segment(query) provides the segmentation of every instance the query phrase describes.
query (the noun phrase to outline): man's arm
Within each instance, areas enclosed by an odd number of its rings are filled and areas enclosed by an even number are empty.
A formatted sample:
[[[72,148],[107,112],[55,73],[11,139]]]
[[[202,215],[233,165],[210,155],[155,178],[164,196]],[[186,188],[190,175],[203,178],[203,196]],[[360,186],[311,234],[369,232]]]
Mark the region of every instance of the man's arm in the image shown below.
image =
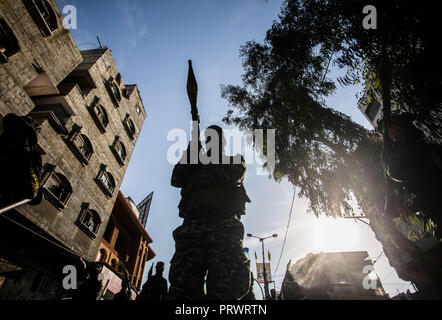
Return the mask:
[[[240,164],[218,164],[200,165],[197,172],[190,178],[190,182],[194,187],[198,186],[202,187],[212,185],[218,185],[228,187],[233,187],[242,184],[245,178],[246,168],[246,164],[242,156]]]
[[[193,166],[189,164],[189,160],[190,142],[188,148],[184,151],[180,160],[175,166],[173,170],[171,181],[171,185],[178,188],[184,188],[188,185],[189,179],[191,176],[193,172]]]

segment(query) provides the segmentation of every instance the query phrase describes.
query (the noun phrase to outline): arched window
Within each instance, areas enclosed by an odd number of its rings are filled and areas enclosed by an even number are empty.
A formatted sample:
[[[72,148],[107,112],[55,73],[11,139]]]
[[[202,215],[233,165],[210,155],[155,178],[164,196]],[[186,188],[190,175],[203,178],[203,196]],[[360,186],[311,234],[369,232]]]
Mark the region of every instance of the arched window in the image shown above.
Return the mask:
[[[111,89],[114,96],[117,100],[118,102],[121,101],[121,95],[118,85],[117,86],[116,82],[112,82],[110,86],[111,86]]]
[[[91,143],[89,139],[83,134],[77,134],[74,139],[73,142],[79,152],[80,156],[85,158],[84,159],[88,161],[89,161],[93,153],[93,148]]]
[[[74,154],[77,158],[83,165],[87,165],[94,151],[93,147],[91,142],[87,136],[81,133],[81,127],[75,124],[74,124],[71,131],[67,137],[63,139]]]
[[[115,258],[111,260],[111,267],[115,269],[117,264],[117,260]]]
[[[110,192],[114,192],[113,191],[115,187],[115,183],[113,177],[110,173],[106,172],[103,172],[102,176],[101,174],[101,180],[106,187]]]
[[[134,123],[130,118],[129,114],[127,114],[123,122],[124,127],[127,133],[130,138],[130,139],[134,139],[134,136],[136,132],[135,124]]]
[[[122,166],[124,166],[125,163],[124,162],[127,156],[127,152],[126,149],[119,136],[116,136],[114,142],[110,147],[118,163]]]
[[[105,109],[100,102],[100,98],[95,96],[95,97],[91,105],[87,108],[98,128],[102,133],[106,133],[106,127],[108,126],[109,122],[109,118],[107,113]]]
[[[18,41],[13,32],[9,27],[7,23],[2,19],[0,19],[0,63],[6,63],[9,57],[18,52],[20,49]]]
[[[122,142],[118,142],[116,148],[117,152],[122,160],[124,161],[125,160],[127,155],[126,150]]]
[[[99,250],[99,253],[97,257],[96,261],[101,262],[106,262],[107,258],[107,254],[106,250],[102,248],[102,249]]]
[[[107,197],[111,198],[116,186],[115,180],[111,173],[107,172],[106,169],[107,166],[103,165],[101,165],[101,167],[97,177],[95,180],[98,185],[103,192],[104,192]]]
[[[106,128],[109,122],[108,116],[106,111],[102,105],[100,104],[98,104],[96,108],[96,113],[97,117],[104,128]]]
[[[68,180],[65,176],[59,173],[52,172],[43,186],[43,190],[46,198],[58,208],[64,208],[66,205],[72,193],[72,189],[71,185]]]
[[[112,101],[116,107],[119,107],[119,103],[121,100],[121,92],[119,86],[119,84],[116,79],[111,78],[108,80],[104,80],[104,83],[110,97]],[[120,77],[120,84],[121,82],[121,75]]]
[[[118,253],[121,258],[122,256],[124,260],[125,259],[128,253],[129,243],[129,237],[127,233],[124,229],[120,229],[119,232],[117,240],[114,247],[115,249]]]
[[[45,36],[51,36],[53,31],[55,31],[58,29],[58,25],[57,16],[55,10],[47,0],[23,0],[23,4],[24,3],[30,15],[41,32]]]
[[[101,219],[98,213],[94,210],[88,208],[84,210],[83,211],[80,220],[81,225],[88,231],[94,235],[96,235],[98,231],[101,224]]]
[[[87,136],[80,134],[81,135],[77,135],[76,139],[74,140],[76,144],[80,151],[84,156],[86,158],[89,160],[93,152],[92,144],[91,143]]]
[[[40,13],[47,25],[51,31],[56,31],[54,30],[58,29],[58,25],[56,15],[54,10],[47,0],[36,0],[35,2]]]

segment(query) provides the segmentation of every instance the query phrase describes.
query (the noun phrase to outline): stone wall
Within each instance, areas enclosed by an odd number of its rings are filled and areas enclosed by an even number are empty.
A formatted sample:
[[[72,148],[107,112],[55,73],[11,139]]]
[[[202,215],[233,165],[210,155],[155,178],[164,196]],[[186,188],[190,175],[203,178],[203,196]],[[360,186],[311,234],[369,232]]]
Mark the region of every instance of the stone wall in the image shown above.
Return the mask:
[[[1,104],[0,114],[4,115],[10,111],[22,116],[27,114],[35,105],[23,89],[26,85],[38,75],[37,70],[44,71],[55,86],[63,80],[83,59],[69,31],[62,27],[62,17],[53,0],[48,0],[57,15],[58,29],[54,31],[52,36],[44,36],[31,16],[23,1],[13,0],[0,0],[0,18],[4,20],[11,29],[19,43],[20,50],[8,59],[7,63],[0,63],[0,100],[4,102],[6,108]]]
[[[105,48],[80,52],[75,44],[69,31],[62,28],[62,18],[53,1],[48,0],[55,10],[59,27],[49,36],[44,36],[22,1],[12,0],[0,0],[0,18],[4,20],[12,30],[19,43],[20,51],[9,57],[5,63],[0,63],[0,117],[12,112],[22,116],[29,115],[39,123],[40,127],[38,138],[44,166],[51,165],[54,171],[66,177],[72,188],[72,192],[64,208],[56,207],[46,196],[38,206],[24,206],[18,209],[20,213],[82,257],[93,260],[96,255],[100,241],[104,232],[126,170],[145,119],[146,114],[136,85],[128,86],[130,95],[125,95],[125,87],[123,81],[119,81],[120,101],[114,102],[105,84],[108,79],[120,79],[118,70],[110,49]],[[75,126],[81,127],[81,133],[88,137],[93,147],[93,154],[87,163],[82,163],[65,141]],[[49,104],[54,103],[62,103],[69,118],[62,126],[63,130],[53,124],[50,117],[35,117],[33,111],[36,106]],[[52,84],[61,94],[29,97],[23,88],[44,71]],[[96,235],[86,232],[78,223],[79,216],[86,203],[100,215],[101,225]],[[107,114],[110,121],[104,133],[100,131],[88,109],[98,97]],[[96,181],[103,164],[115,180],[115,187],[112,194],[105,194]],[[110,147],[114,142],[117,135],[126,149],[127,156],[124,162],[119,162]],[[95,87],[87,91],[80,87],[78,71],[82,76],[86,75],[89,83],[93,81]],[[127,132],[123,123],[128,114],[136,129],[132,138]],[[49,170],[44,170],[44,177],[48,177]]]
[[[143,107],[138,115],[136,111],[136,105],[142,105],[138,92],[134,91],[129,99],[122,97],[118,108],[114,105],[103,81],[107,76],[119,73],[109,49],[95,51],[100,57],[89,71],[97,87],[84,96],[78,85],[73,86],[66,94],[64,98],[74,113],[69,120],[66,126],[69,133],[75,125],[82,127],[81,132],[90,139],[93,149],[93,153],[87,165],[82,164],[65,141],[66,135],[58,133],[48,121],[42,122],[39,137],[39,144],[44,151],[43,163],[55,166],[55,172],[63,174],[69,181],[73,191],[65,208],[60,210],[54,206],[46,199],[39,205],[34,207],[26,206],[20,211],[42,228],[81,255],[91,260],[95,258],[101,238],[104,232],[130,159],[146,115]],[[77,222],[84,204],[90,204],[89,208],[94,210],[100,215],[101,225],[96,236],[92,236],[79,227]],[[105,134],[101,132],[92,117],[88,109],[97,97],[107,113],[109,121]],[[116,184],[111,198],[100,189],[96,181],[102,165],[106,165],[106,171],[112,174]],[[126,148],[127,156],[122,166],[117,160],[110,147],[114,142],[117,135]],[[135,124],[136,132],[132,141],[129,137],[122,123],[128,113]]]

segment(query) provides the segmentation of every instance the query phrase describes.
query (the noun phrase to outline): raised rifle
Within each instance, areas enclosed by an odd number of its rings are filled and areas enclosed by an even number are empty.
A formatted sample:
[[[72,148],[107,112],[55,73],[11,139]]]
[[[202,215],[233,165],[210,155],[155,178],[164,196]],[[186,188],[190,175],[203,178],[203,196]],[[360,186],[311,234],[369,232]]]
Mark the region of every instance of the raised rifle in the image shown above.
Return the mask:
[[[192,66],[192,61],[188,60],[189,67],[187,81],[187,92],[191,107],[192,125],[191,140],[190,138],[189,146],[185,154],[186,160],[187,165],[192,164],[199,164],[199,151],[201,150],[200,135],[200,122],[198,112],[197,103],[198,87],[195,76]],[[180,217],[184,217],[184,212],[186,207],[187,201],[187,194],[191,187],[192,186],[187,185],[181,189],[181,194],[182,198],[178,206],[180,211]],[[193,171],[195,166],[191,166]],[[190,161],[195,160],[197,161]]]
[[[194,139],[196,139],[198,144],[198,154],[201,148],[200,137],[200,122],[197,105],[198,87],[195,76],[192,66],[192,60],[188,60],[189,67],[187,81],[187,92],[191,107],[191,114],[193,123],[192,128],[192,133],[190,145],[195,142]],[[194,126],[195,122],[198,123],[196,127]],[[196,129],[196,136],[194,130]],[[192,163],[189,160],[188,163]],[[192,150],[192,148],[189,149]]]

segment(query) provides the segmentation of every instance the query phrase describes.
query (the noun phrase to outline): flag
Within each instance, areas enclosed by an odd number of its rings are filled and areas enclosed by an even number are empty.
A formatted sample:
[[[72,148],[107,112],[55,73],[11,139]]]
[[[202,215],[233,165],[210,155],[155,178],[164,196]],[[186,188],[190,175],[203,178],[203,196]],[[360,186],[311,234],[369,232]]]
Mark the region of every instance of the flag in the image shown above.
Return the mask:
[[[256,263],[256,266],[257,274],[256,278],[259,283],[264,283],[264,264],[262,263]],[[271,275],[270,267],[270,263],[265,263],[266,273],[266,277],[268,282],[272,282]]]

